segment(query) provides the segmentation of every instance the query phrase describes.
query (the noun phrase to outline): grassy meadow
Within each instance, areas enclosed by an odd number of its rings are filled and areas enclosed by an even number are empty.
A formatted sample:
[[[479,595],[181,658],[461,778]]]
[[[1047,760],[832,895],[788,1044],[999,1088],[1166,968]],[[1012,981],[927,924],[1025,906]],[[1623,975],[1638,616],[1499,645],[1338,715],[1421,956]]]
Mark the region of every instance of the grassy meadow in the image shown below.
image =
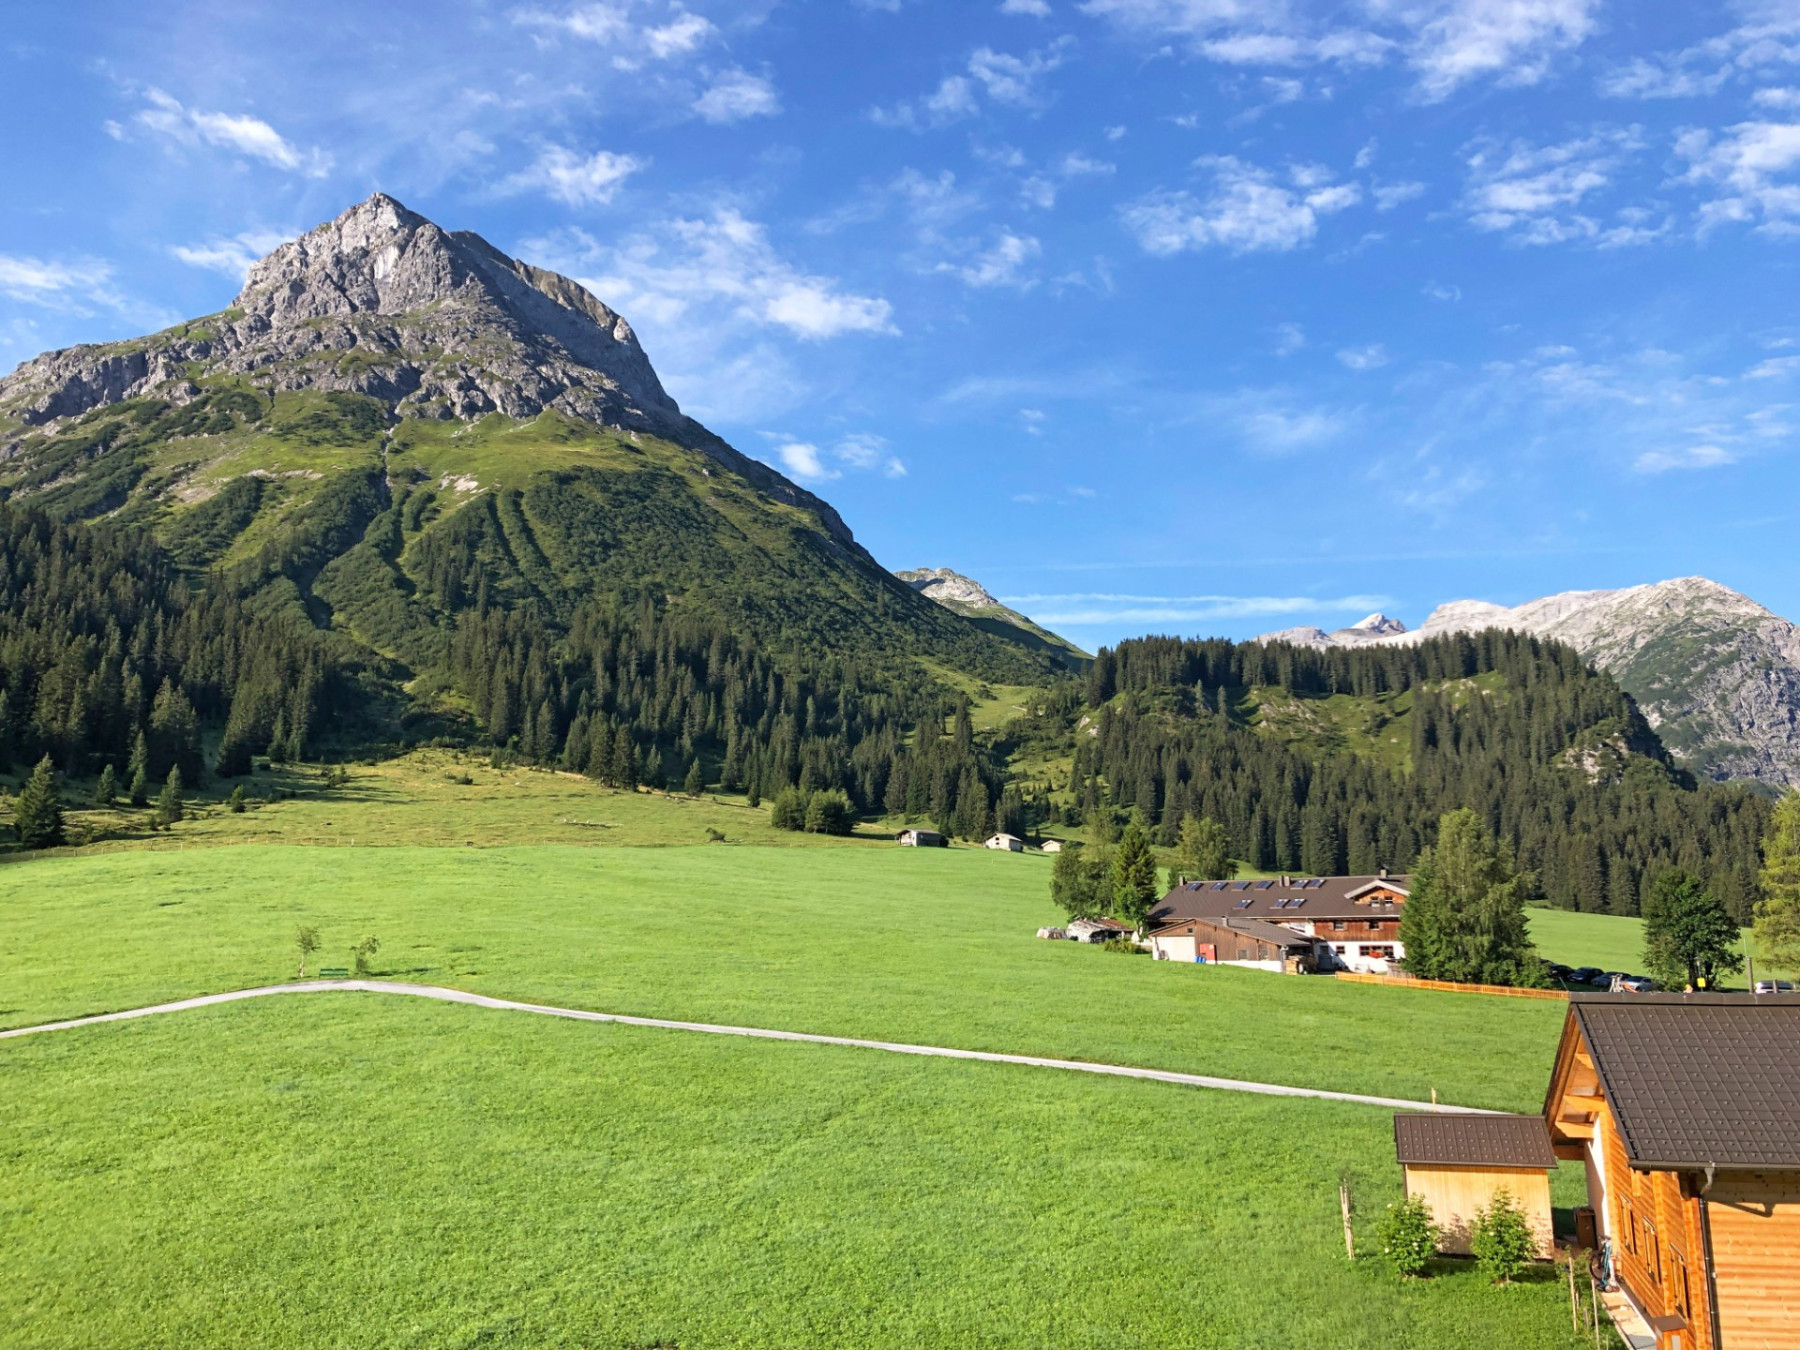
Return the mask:
[[[0,866],[6,917],[0,928],[0,1025],[22,1025],[292,978],[296,924],[317,925],[326,943],[314,964],[347,965],[349,945],[370,932],[382,940],[376,967],[392,976],[508,997],[609,1011],[1125,1063],[1425,1100],[1434,1088],[1445,1101],[1509,1109],[1536,1108],[1562,1016],[1561,1005],[1270,976],[1262,972],[1167,963],[1034,937],[1058,916],[1048,901],[1049,858],[972,849],[912,850],[873,840],[813,848],[687,847],[310,848],[281,845],[101,852],[14,860]]]
[[[1397,1188],[1388,1114],[1368,1108],[1195,1091],[1005,1066],[923,1061],[830,1047],[758,1043],[348,995],[240,1004],[0,1045],[0,1235],[9,1259],[0,1290],[0,1342],[10,1347],[639,1347],[1419,1347],[1574,1347],[1564,1289],[1549,1272],[1510,1290],[1489,1286],[1465,1263],[1443,1263],[1434,1278],[1402,1285],[1374,1255],[1373,1216]],[[1358,1261],[1344,1259],[1335,1189],[1350,1175],[1361,1214]]]
[[[345,994],[264,1000],[0,1043],[0,1344],[19,1347],[280,1346],[558,1347],[1055,1346],[1573,1347],[1563,1289],[1547,1279],[1496,1290],[1462,1262],[1402,1285],[1375,1255],[1374,1215],[1399,1189],[1388,1110],[824,1047],[751,1042]],[[351,772],[338,788],[299,768],[255,775],[251,791],[280,798],[237,815],[208,795],[174,831],[155,834],[123,808],[78,813],[87,846],[0,859],[0,1028],[292,979],[296,925],[318,925],[326,942],[311,966],[346,965],[351,942],[377,935],[376,975],[608,1011],[1068,1057],[1524,1111],[1539,1106],[1562,1006],[1170,964],[1034,937],[1059,917],[1048,900],[1049,858],[972,849],[900,850],[875,830],[838,840],[776,832],[740,799],[611,792],[585,780],[427,751]],[[1603,949],[1622,920],[1532,912],[1548,955]],[[1347,1175],[1358,1199],[1359,1260],[1344,1260],[1335,1188]],[[1558,1205],[1580,1203],[1581,1177],[1568,1167],[1556,1179]]]

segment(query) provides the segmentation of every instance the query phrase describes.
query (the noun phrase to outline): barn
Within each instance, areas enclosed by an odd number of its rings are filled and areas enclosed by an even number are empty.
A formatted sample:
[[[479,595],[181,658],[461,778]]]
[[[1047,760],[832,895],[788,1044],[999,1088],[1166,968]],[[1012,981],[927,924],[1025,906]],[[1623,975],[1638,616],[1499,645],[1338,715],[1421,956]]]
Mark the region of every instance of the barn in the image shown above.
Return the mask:
[[[1546,1099],[1545,1115],[1556,1153],[1585,1163],[1589,1200],[1618,1285],[1657,1335],[1658,1350],[1774,1350],[1800,1343],[1800,1010],[1800,995],[1656,994],[1631,996],[1572,995]]]
[[[1440,1250],[1449,1254],[1469,1255],[1471,1230],[1479,1210],[1489,1206],[1498,1192],[1504,1188],[1521,1207],[1537,1238],[1537,1256],[1548,1260],[1554,1252],[1550,1175],[1558,1164],[1542,1117],[1533,1115],[1405,1113],[1394,1116],[1396,1155],[1403,1169],[1406,1193],[1423,1197],[1441,1231]]]
[[[1209,964],[1229,964],[1279,972],[1312,969],[1318,956],[1315,940],[1284,926],[1246,918],[1205,919],[1196,917],[1157,928],[1149,934],[1152,953],[1156,959]]]

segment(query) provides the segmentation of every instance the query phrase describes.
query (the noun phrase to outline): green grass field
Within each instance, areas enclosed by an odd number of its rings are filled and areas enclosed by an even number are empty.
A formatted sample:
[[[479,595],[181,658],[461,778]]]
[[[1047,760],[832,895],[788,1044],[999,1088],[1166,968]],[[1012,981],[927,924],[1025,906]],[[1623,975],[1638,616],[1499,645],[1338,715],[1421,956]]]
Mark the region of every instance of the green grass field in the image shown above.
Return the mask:
[[[1398,1187],[1387,1114],[1359,1107],[1210,1093],[1002,1066],[923,1061],[828,1047],[755,1043],[346,995],[245,1004],[10,1043],[0,1049],[0,1238],[9,1257],[0,1290],[0,1341],[10,1347],[733,1347],[1441,1347],[1574,1347],[1563,1289],[1548,1272],[1522,1287],[1492,1288],[1466,1265],[1446,1262],[1435,1278],[1402,1286],[1373,1254],[1372,1215]],[[1359,1261],[1344,1260],[1335,1192],[1349,1174],[1363,1214]]]
[[[0,871],[9,904],[0,951],[0,1024],[14,1026],[292,978],[294,926],[317,924],[327,943],[317,963],[346,964],[349,944],[372,932],[384,943],[376,965],[394,976],[516,998],[612,1011],[1134,1064],[1426,1100],[1434,1087],[1446,1101],[1509,1109],[1536,1108],[1563,1013],[1558,1004],[1366,986],[1162,962],[1034,937],[1058,916],[1047,900],[1048,858],[973,850],[915,850],[855,842],[820,848],[302,848],[281,846],[109,852],[8,862]]]
[[[1399,1189],[1388,1110],[806,1045],[750,1042],[347,994],[266,1000],[0,1043],[0,1345],[15,1346],[799,1347],[804,1346],[1573,1346],[1560,1286],[1493,1289],[1462,1263],[1403,1286],[1374,1255],[1373,1216]],[[1161,963],[1033,936],[1052,921],[1046,857],[778,834],[742,802],[607,792],[585,781],[425,753],[353,771],[347,787],[320,793],[303,772],[270,777],[303,793],[237,816],[212,803],[168,834],[0,860],[0,1026],[16,1026],[293,978],[295,925],[323,930],[313,967],[339,965],[366,932],[382,938],[375,973],[521,999],[611,1011],[1114,1062],[1525,1111],[1539,1106],[1562,1006]],[[1335,1200],[1339,1176],[1351,1177],[1359,1208],[1359,1261],[1344,1260]],[[1558,943],[1593,945],[1621,921],[1549,914]],[[1581,1178],[1563,1168],[1557,1204],[1579,1203]]]

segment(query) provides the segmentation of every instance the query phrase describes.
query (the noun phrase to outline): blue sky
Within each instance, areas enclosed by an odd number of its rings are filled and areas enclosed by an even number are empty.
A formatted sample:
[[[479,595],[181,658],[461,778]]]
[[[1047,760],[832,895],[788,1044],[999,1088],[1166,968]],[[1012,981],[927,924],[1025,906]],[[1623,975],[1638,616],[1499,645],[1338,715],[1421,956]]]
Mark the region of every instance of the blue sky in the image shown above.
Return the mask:
[[[250,258],[381,188],[437,221],[579,278],[631,320],[674,395],[723,435],[823,493],[887,566],[950,565],[1087,645],[1145,631],[1247,635],[1297,623],[1344,624],[1379,606],[1414,624],[1443,599],[1501,600],[1702,572],[1799,618],[1800,376],[1800,1],[1711,5],[1558,0],[688,0],[401,5],[47,4],[11,6],[0,68],[5,193],[0,194],[0,366],[70,343],[128,336],[227,305]]]

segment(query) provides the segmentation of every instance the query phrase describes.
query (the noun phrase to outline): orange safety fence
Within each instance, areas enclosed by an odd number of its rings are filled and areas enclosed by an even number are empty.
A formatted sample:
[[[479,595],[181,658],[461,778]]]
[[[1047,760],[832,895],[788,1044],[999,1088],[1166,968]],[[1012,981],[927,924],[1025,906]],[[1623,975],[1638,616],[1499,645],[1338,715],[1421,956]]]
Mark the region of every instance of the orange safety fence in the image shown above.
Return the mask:
[[[1568,991],[1451,982],[1416,978],[1408,976],[1339,971],[1334,973],[1336,979],[1348,981],[1444,991],[1529,998],[1567,1000]]]

